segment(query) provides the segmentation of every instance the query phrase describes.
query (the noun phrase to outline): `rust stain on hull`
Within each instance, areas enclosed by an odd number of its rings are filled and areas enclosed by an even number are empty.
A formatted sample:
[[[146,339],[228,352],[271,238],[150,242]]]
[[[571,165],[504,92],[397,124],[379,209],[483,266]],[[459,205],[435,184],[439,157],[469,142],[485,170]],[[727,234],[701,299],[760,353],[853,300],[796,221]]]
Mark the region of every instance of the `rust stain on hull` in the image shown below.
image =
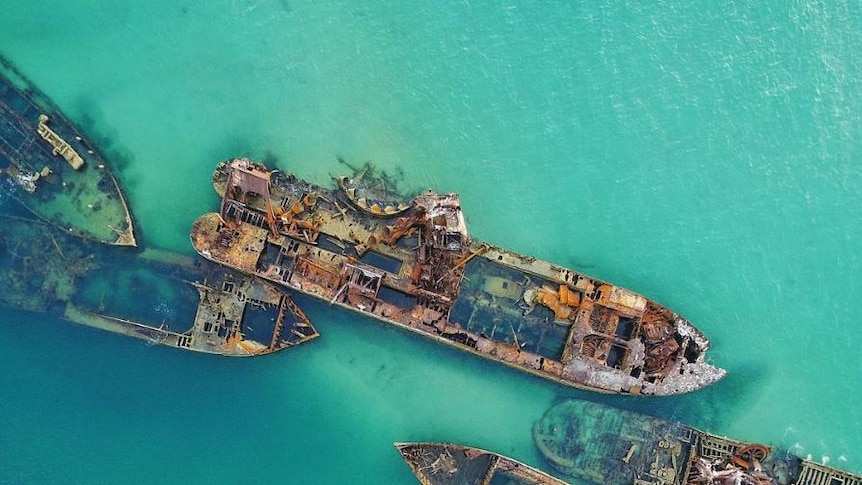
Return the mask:
[[[457,194],[423,193],[413,198],[407,208],[390,217],[351,208],[360,195],[337,188],[324,188],[244,159],[235,159],[218,166],[212,180],[223,199],[220,212],[204,215],[196,221],[190,234],[194,248],[205,258],[468,351],[557,382],[598,392],[661,395],[685,393],[708,385],[722,378],[726,372],[705,362],[709,342],[700,331],[680,315],[640,295],[572,270],[472,239],[469,234]]]
[[[447,443],[395,443],[396,447],[411,470],[422,485],[487,485],[499,483],[514,485],[566,485],[566,483],[541,471],[508,457],[476,448]]]
[[[254,276],[240,273],[214,264],[159,250],[132,251],[127,248],[116,248],[73,237],[43,222],[0,215],[0,279],[6,283],[0,295],[0,305],[53,314],[72,322],[185,350],[239,357],[267,354],[295,346],[315,338],[319,335],[306,316],[295,304],[284,289]]]

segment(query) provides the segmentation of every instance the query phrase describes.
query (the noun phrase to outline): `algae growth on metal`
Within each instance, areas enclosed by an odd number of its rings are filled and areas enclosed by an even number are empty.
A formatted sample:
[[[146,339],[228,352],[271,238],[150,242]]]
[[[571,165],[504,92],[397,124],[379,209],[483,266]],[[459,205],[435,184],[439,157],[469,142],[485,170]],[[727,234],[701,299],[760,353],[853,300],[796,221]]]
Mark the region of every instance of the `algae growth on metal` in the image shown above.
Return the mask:
[[[15,197],[36,216],[72,234],[97,241],[126,246],[136,246],[132,219],[123,193],[109,166],[96,149],[47,96],[26,79],[9,61],[0,56],[0,186],[0,190]]]
[[[565,475],[589,481],[601,485],[862,485],[862,477],[798,457],[787,451],[755,443],[748,443],[712,434],[681,424],[585,401],[569,400],[554,405],[534,426],[533,434],[536,446],[552,468]]]

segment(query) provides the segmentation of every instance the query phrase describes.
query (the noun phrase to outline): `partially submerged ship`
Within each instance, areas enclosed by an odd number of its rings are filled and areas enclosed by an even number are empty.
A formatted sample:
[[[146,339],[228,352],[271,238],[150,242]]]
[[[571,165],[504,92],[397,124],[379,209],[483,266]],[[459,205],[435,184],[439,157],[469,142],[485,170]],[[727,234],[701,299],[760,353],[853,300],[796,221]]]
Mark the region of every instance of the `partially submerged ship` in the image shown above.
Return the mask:
[[[231,356],[249,356],[266,354],[298,345],[318,336],[308,319],[283,290],[254,276],[242,274],[211,263],[157,250],[131,251],[125,248],[113,248],[74,237],[43,222],[4,214],[0,219],[0,279],[6,284],[0,295],[0,305],[51,314],[72,322],[142,339],[148,342],[194,351]]]
[[[444,443],[395,443],[396,447],[414,474],[422,485],[566,485],[566,483],[541,471],[508,457],[476,448]]]
[[[372,206],[349,180],[339,179],[339,188],[327,189],[245,159],[235,159],[218,165],[212,180],[222,200],[219,212],[204,215],[194,223],[190,236],[196,251],[207,259],[417,333],[470,352],[567,385],[600,392],[663,395],[682,393],[701,388],[722,378],[726,372],[705,362],[709,342],[703,334],[682,316],[638,294],[563,267],[477,241],[468,234],[458,195],[427,192],[412,198],[404,209],[398,202],[402,197],[375,192]]]
[[[98,151],[60,111],[49,98],[25,78],[9,61],[0,56],[0,191],[15,197],[36,216],[72,234],[96,241],[125,246],[136,246],[132,220],[125,198],[110,168]]]
[[[374,216],[391,217],[402,214],[410,208],[409,200],[399,198],[394,190],[394,185],[384,173],[376,174],[375,167],[367,162],[351,176],[341,176],[336,179],[338,187],[343,193],[349,202],[357,208]],[[347,164],[343,160],[339,159],[340,163]]]
[[[603,485],[862,485],[862,477],[798,457],[787,451],[718,436],[685,425],[585,401],[569,400],[555,405],[535,424],[533,432],[536,445],[549,464],[561,474]]]

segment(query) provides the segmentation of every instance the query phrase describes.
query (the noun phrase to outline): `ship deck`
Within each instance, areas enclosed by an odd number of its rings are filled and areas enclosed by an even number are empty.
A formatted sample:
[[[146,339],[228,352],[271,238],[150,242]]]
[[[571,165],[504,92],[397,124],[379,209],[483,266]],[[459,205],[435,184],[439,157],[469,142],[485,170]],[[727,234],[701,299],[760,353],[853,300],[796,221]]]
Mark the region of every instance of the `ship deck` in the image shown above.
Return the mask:
[[[0,295],[0,305],[53,314],[73,322],[142,339],[148,342],[201,352],[233,356],[246,356],[266,354],[297,345],[317,337],[317,333],[306,317],[283,290],[252,276],[244,275],[210,263],[158,250],[136,251],[106,246],[70,236],[43,222],[23,218],[0,216],[2,223],[0,230],[0,278],[7,283]]]
[[[566,485],[564,482],[527,465],[507,457],[475,448],[445,443],[396,443],[396,447],[419,481],[424,485]]]
[[[0,58],[0,173],[4,174],[2,190],[14,196],[39,218],[73,234],[97,241],[118,245],[132,246],[136,244],[132,221],[126,201],[118,183],[109,167],[93,145],[68,121],[54,104],[19,73],[4,59]],[[40,116],[48,117],[40,121]]]
[[[218,167],[214,176],[217,192],[224,194],[220,212],[203,215],[193,226],[191,237],[197,252],[210,260],[354,310],[476,354],[572,386],[612,393],[673,394],[697,389],[720,379],[725,373],[703,361],[708,342],[687,320],[639,295],[561,267],[469,238],[457,195],[428,193],[415,197],[410,208],[391,218],[376,217],[354,207],[341,191],[318,187],[240,159]]]
[[[562,360],[571,326],[555,322],[554,314],[549,308],[537,307],[527,313],[524,307],[523,298],[525,291],[532,286],[552,285],[552,281],[529,274],[478,256],[467,263],[458,296],[452,307],[450,319],[469,331],[537,355],[550,360]]]

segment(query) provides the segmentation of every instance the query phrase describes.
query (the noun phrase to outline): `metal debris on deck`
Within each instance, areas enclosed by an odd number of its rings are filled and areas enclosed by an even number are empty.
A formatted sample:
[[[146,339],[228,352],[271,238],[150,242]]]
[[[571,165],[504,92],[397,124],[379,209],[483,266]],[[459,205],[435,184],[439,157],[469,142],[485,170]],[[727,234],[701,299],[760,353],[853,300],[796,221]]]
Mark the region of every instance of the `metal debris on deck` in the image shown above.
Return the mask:
[[[395,443],[396,447],[414,474],[422,485],[566,485],[566,483],[530,466],[502,455],[475,448],[445,443]]]
[[[327,189],[245,159],[236,159],[220,164],[212,177],[216,190],[223,198],[219,212],[204,215],[195,222],[190,235],[195,249],[207,259],[401,327],[510,366],[572,386],[603,392],[658,395],[683,393],[706,386],[725,376],[725,371],[706,363],[705,356],[709,343],[702,333],[680,315],[638,294],[560,266],[474,240],[468,233],[458,194],[427,192],[412,198],[406,208],[392,202],[402,197],[375,192],[378,210],[358,210],[374,206],[360,204],[343,176],[337,188]],[[366,179],[373,174],[366,170],[361,176]]]
[[[0,305],[52,314],[72,322],[142,339],[148,342],[189,350],[231,356],[249,356],[267,354],[301,344],[318,336],[313,326],[284,290],[259,278],[230,270],[211,263],[157,250],[133,251],[127,248],[114,248],[71,236],[43,222],[0,215],[0,279],[6,283],[0,295]],[[162,297],[170,297],[176,302],[169,304]]]

